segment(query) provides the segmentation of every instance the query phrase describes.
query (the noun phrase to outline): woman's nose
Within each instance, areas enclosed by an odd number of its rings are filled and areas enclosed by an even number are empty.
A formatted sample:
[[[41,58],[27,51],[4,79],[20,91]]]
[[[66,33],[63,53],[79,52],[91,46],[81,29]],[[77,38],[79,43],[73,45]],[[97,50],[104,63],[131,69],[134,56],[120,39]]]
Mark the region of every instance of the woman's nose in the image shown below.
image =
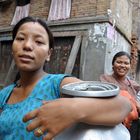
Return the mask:
[[[23,49],[27,51],[32,51],[33,49],[33,43],[31,39],[26,39],[28,40],[25,40],[24,44]]]
[[[121,63],[122,68],[123,67],[126,67],[126,64],[125,63]]]

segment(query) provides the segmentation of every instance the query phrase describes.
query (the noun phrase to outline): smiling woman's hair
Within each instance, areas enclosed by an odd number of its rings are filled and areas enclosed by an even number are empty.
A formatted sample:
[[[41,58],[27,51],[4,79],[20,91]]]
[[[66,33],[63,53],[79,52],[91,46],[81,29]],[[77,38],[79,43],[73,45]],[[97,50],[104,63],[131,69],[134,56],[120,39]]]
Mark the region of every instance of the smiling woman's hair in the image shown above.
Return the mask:
[[[112,61],[112,65],[114,65],[114,63],[118,57],[125,56],[129,58],[130,61],[131,59],[130,55],[126,52],[125,51],[121,51],[117,53],[116,53],[113,58]]]
[[[15,38],[20,27],[24,24],[30,22],[34,22],[40,24],[46,31],[48,35],[49,41],[49,47],[53,49],[54,47],[54,39],[52,33],[48,27],[46,21],[43,20],[38,18],[28,17],[24,17],[26,18],[22,18],[14,27],[12,32],[12,36],[13,42]]]

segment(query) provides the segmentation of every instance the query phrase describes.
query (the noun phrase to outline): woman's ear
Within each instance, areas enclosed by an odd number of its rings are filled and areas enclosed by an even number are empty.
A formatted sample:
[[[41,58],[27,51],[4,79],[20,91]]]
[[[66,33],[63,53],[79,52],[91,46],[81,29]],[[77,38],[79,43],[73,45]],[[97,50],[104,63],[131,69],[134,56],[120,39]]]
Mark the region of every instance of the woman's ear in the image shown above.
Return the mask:
[[[50,59],[53,49],[51,47],[51,50],[50,48],[46,57],[46,61],[49,62],[50,60]]]
[[[112,70],[114,71],[114,66],[112,66]]]

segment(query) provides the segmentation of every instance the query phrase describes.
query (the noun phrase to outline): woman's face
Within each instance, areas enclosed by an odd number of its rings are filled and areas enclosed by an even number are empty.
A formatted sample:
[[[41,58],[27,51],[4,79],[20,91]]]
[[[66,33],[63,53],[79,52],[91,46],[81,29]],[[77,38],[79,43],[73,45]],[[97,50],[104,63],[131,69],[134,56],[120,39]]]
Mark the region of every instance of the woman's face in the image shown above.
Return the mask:
[[[113,70],[115,75],[116,74],[118,76],[122,77],[126,76],[129,71],[130,67],[130,60],[127,56],[123,55],[125,56],[116,57],[118,58],[116,59],[113,65]]]
[[[39,23],[35,22],[27,22],[29,23],[24,23],[19,29],[13,42],[12,49],[15,62],[18,68],[23,71],[34,71],[40,69],[42,69],[44,64],[45,60],[48,60],[49,61],[51,53],[50,54],[49,46],[49,42],[48,35],[46,31]]]

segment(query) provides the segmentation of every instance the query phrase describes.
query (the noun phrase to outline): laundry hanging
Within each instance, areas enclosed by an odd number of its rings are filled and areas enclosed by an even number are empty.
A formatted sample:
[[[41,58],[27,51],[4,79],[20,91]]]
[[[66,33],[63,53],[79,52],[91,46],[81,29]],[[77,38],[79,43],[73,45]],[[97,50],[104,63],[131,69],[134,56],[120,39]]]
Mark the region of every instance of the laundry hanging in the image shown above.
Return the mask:
[[[30,0],[16,0],[16,7],[14,15],[12,20],[11,25],[14,25],[21,19],[28,16],[29,15],[30,5]]]
[[[66,19],[70,17],[71,7],[71,0],[52,0],[49,13],[48,17],[48,21],[55,20],[57,20]]]

